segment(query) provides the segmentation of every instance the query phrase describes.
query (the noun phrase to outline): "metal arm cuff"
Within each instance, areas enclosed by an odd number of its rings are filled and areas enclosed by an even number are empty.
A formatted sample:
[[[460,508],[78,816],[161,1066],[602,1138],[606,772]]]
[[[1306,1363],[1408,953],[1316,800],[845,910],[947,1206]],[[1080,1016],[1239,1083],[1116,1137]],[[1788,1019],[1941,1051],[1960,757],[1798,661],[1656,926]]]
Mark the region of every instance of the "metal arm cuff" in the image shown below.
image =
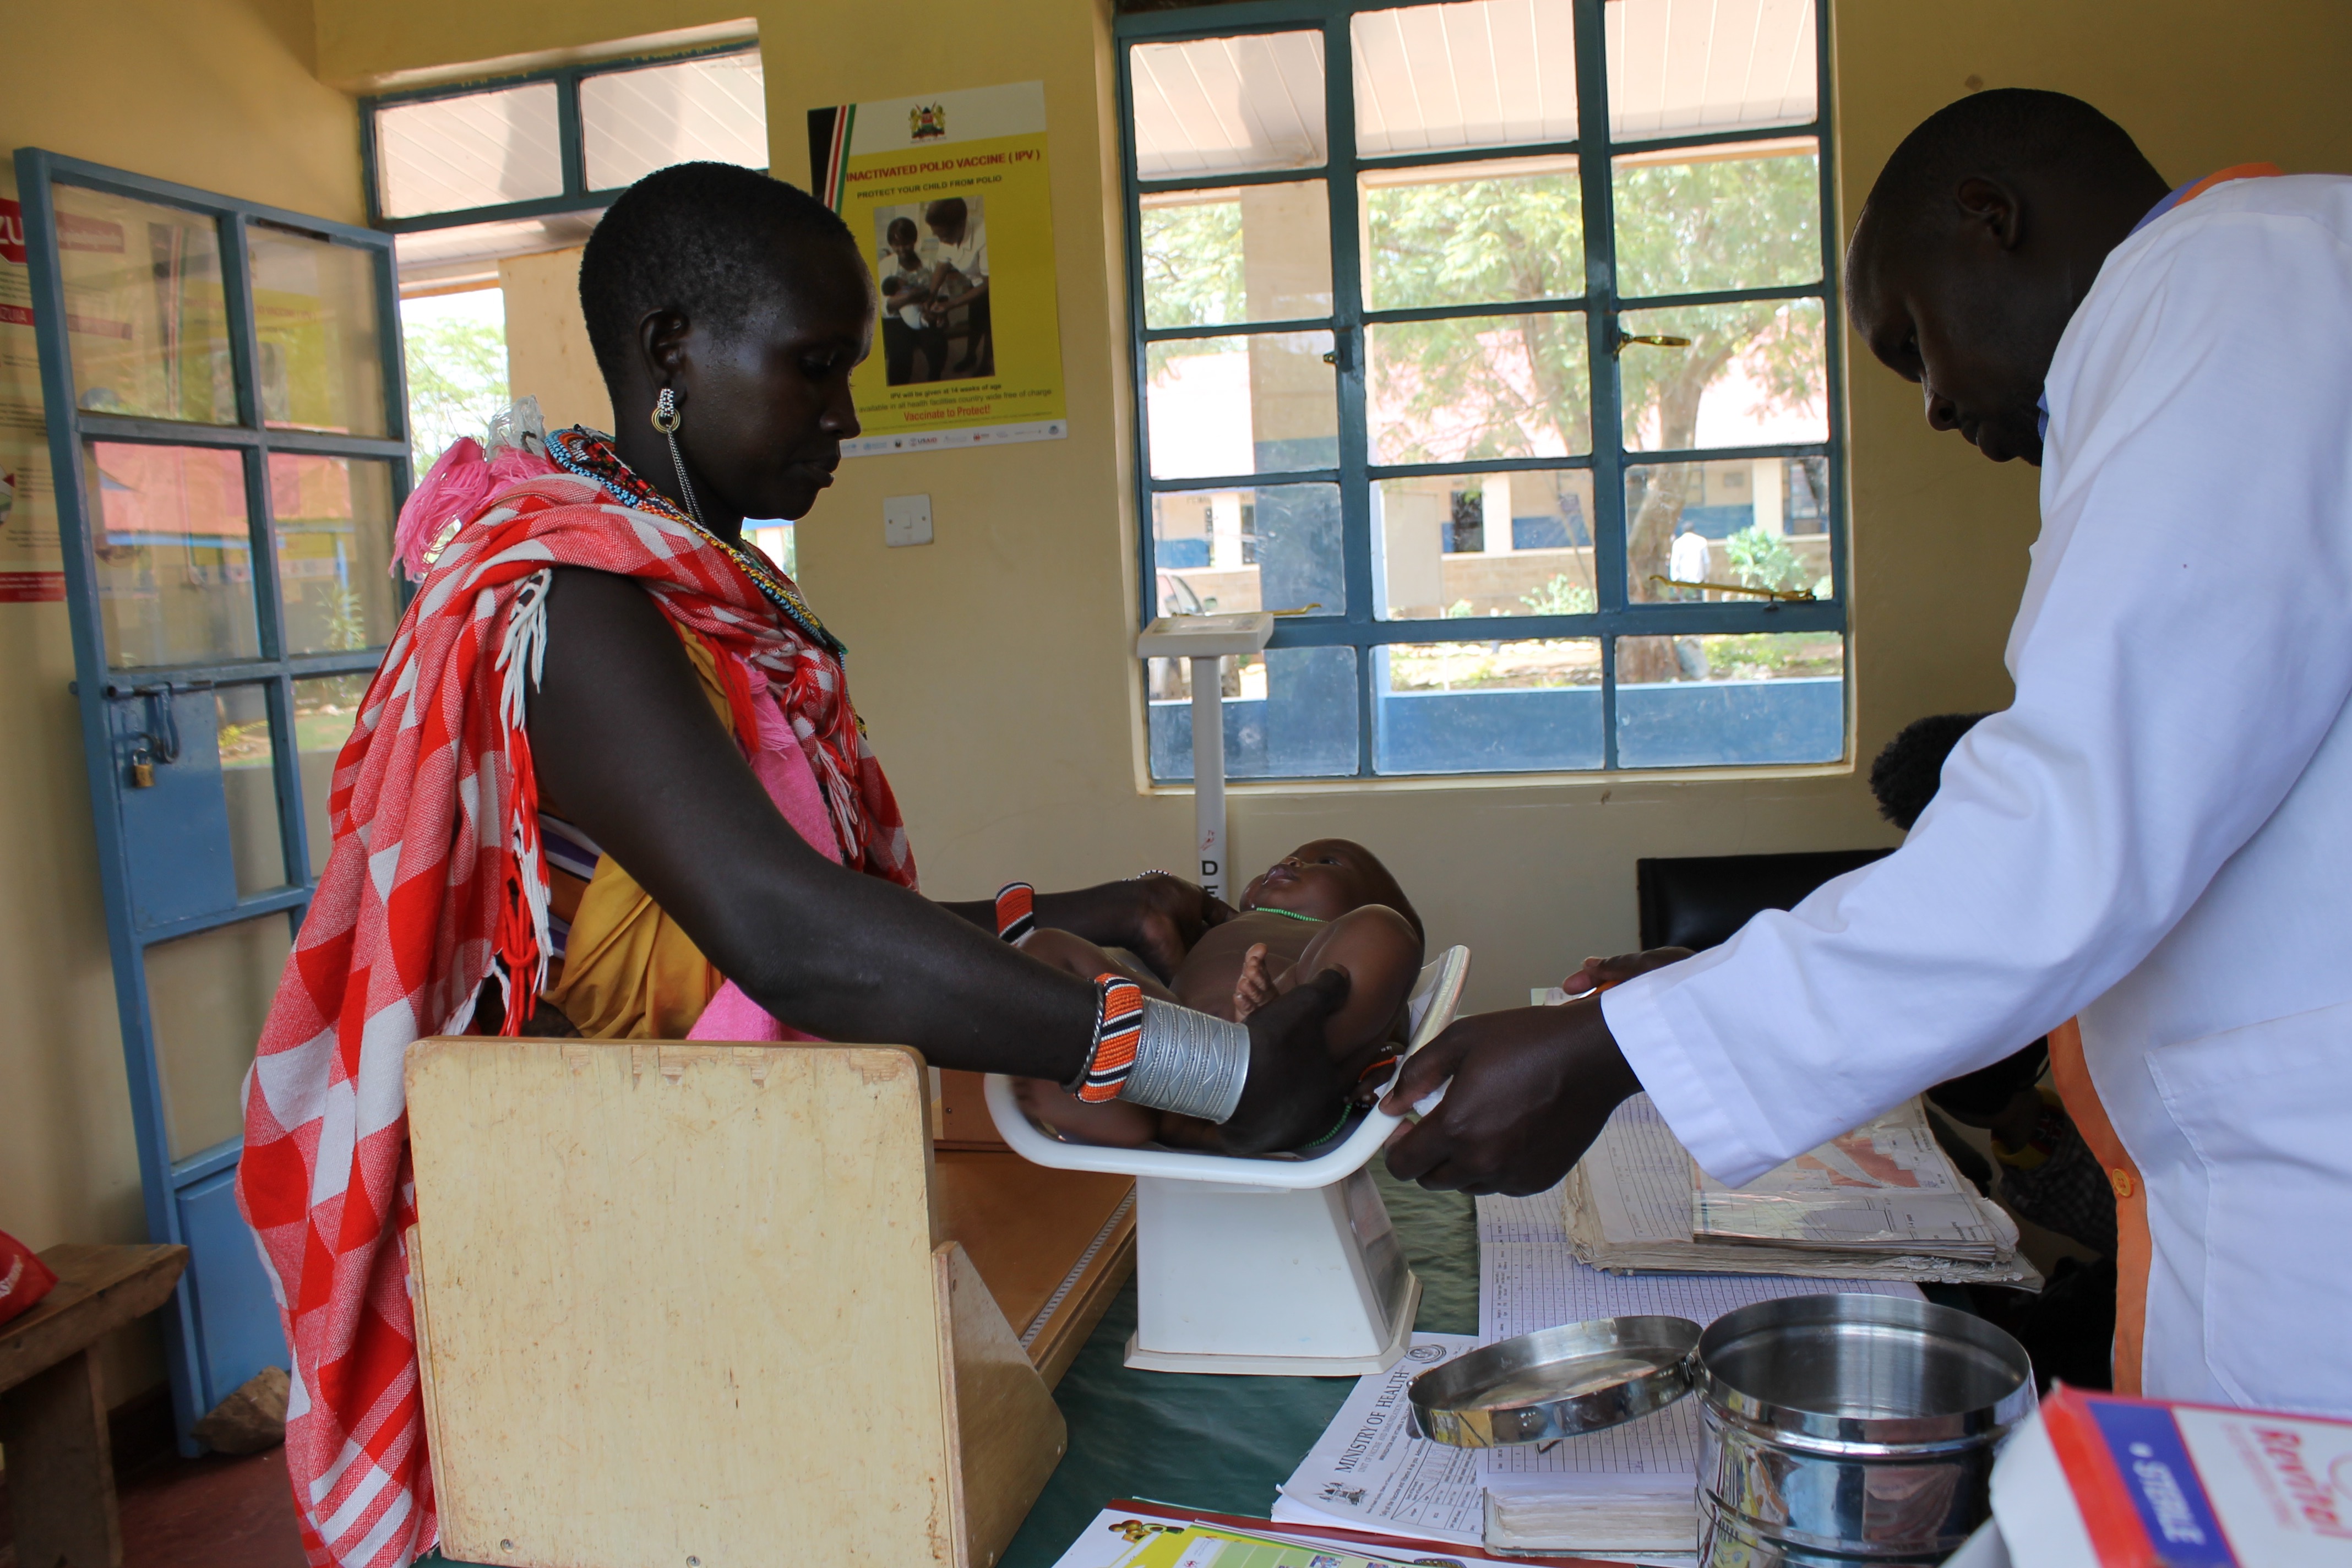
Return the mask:
[[[1118,1098],[1134,1103],[1222,1124],[1230,1118],[1240,1102],[1251,1062],[1248,1026],[1146,996],[1135,1062]]]

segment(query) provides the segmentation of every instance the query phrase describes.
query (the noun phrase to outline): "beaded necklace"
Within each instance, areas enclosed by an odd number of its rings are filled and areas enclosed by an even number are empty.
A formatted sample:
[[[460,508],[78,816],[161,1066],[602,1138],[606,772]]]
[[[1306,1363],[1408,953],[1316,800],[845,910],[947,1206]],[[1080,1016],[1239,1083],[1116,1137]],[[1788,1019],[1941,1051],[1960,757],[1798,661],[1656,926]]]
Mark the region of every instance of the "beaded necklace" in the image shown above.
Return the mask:
[[[1242,913],[1262,912],[1273,914],[1306,923],[1328,923],[1321,918],[1274,907],[1252,905],[1243,910]]]
[[[658,514],[688,526],[728,556],[794,625],[826,648],[838,660],[845,660],[845,647],[821,622],[791,582],[755,552],[712,531],[631,470],[611,447],[612,437],[580,425],[548,434],[548,455],[564,470],[598,485],[627,506]]]

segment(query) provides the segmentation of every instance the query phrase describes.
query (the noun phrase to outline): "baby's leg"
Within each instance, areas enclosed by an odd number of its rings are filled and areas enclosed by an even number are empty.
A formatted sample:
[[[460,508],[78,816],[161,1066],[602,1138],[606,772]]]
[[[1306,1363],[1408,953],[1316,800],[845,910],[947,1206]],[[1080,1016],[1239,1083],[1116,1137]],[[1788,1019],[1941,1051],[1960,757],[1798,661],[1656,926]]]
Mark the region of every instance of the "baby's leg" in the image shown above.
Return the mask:
[[[1423,942],[1409,921],[1386,905],[1360,907],[1328,922],[1309,942],[1296,963],[1275,982],[1276,993],[1285,993],[1327,969],[1339,968],[1350,976],[1349,998],[1326,1022],[1325,1040],[1331,1058],[1360,1071],[1398,1039],[1400,1023],[1422,963]]]
[[[1086,1102],[1055,1083],[1037,1079],[1014,1079],[1015,1096],[1024,1111],[1069,1138],[1089,1143],[1130,1147],[1150,1142],[1159,1134],[1159,1112],[1124,1101]],[[1099,947],[1060,929],[1040,928],[1021,942],[1021,952],[1090,981],[1106,973],[1117,973],[1134,980],[1148,995],[1173,1001],[1172,993],[1154,976],[1118,962]]]

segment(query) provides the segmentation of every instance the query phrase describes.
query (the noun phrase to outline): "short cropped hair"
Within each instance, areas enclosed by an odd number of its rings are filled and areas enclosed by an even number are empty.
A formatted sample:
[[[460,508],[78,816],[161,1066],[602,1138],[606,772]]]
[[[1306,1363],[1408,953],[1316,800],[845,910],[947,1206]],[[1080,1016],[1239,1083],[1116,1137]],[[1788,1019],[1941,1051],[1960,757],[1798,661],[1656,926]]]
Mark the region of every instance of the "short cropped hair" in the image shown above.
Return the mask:
[[[2120,125],[2085,101],[2054,91],[2015,88],[1979,91],[1938,110],[1908,134],[1891,155],[1866,198],[1862,217],[1881,238],[1916,232],[1939,210],[1961,180],[1972,175],[2010,178],[2068,162],[2154,175],[2154,168]]]
[[[969,208],[961,197],[948,197],[932,202],[925,210],[925,220],[928,226],[956,227],[967,220]]]
[[[608,384],[624,376],[639,323],[653,311],[669,310],[723,332],[742,323],[760,301],[809,266],[810,254],[830,245],[856,246],[849,229],[837,215],[805,191],[748,168],[711,162],[695,162],[656,170],[625,190],[600,220],[584,247],[580,274],[580,295],[591,345]]]
[[[892,246],[911,245],[919,238],[916,224],[910,218],[900,216],[890,221],[886,231],[887,241]]]
[[[1979,712],[1934,715],[1913,721],[1886,744],[1872,764],[1868,784],[1884,818],[1907,833],[1939,789],[1941,767],[1960,739],[1987,714]]]

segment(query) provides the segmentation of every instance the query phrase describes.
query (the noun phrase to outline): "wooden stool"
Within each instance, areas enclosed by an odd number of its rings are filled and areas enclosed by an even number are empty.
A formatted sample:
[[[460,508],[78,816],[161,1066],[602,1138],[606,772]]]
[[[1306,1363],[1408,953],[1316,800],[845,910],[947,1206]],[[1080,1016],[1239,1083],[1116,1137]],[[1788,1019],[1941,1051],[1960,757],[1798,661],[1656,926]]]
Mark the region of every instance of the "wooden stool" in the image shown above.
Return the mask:
[[[120,1568],[122,1550],[105,1403],[91,1347],[99,1339],[163,1305],[187,1262],[187,1247],[174,1245],[98,1246],[62,1244],[40,1254],[59,1282],[36,1307],[0,1329],[0,1445],[5,1447],[16,1562],[30,1564],[70,1563],[75,1568]]]
[[[469,1039],[420,1040],[407,1052],[407,1092],[419,1224],[409,1235],[410,1270],[444,1552],[488,1564],[656,1568],[772,1562],[984,1568],[1002,1552],[1064,1451],[1065,1424],[1020,1337],[1070,1319],[1073,1302],[1033,1287],[1026,1330],[1016,1330],[948,1226],[927,1121],[931,1091],[919,1057],[898,1047]],[[1097,1254],[1132,1237],[1115,1189],[1098,1194]],[[971,1154],[1021,1173],[1011,1154]]]

